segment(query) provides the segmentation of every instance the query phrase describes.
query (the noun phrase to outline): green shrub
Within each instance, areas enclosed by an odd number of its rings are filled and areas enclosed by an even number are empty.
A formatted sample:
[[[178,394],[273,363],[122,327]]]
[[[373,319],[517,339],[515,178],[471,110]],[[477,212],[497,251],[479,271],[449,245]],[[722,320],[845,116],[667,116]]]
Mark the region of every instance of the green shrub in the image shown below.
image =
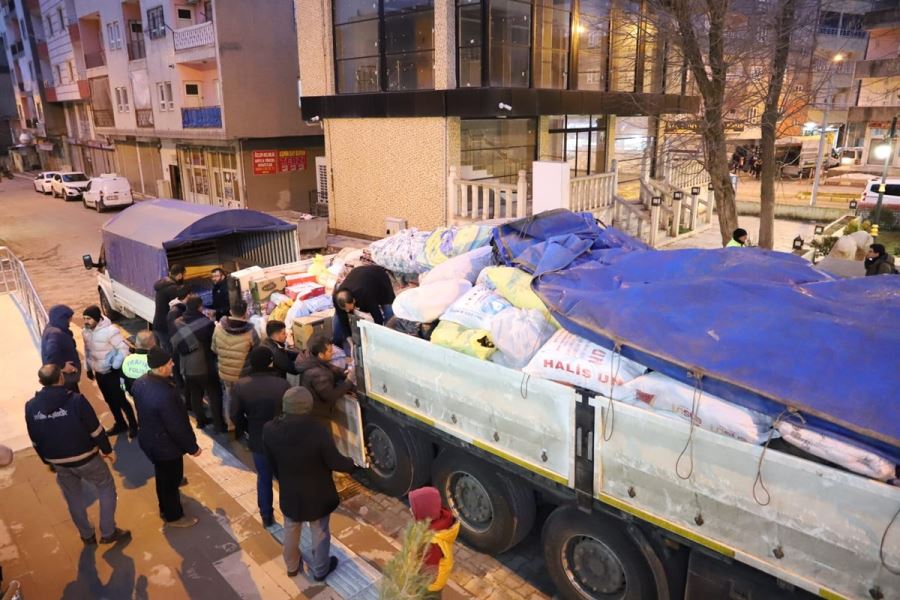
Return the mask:
[[[432,535],[427,521],[412,521],[405,529],[402,536],[402,547],[398,552],[385,566],[379,596],[380,600],[422,600],[426,596],[428,588],[434,578],[434,573],[423,572],[422,568]]]
[[[847,235],[856,232],[860,230],[860,223],[858,219],[854,219],[849,221],[845,227],[844,231],[844,235]]]

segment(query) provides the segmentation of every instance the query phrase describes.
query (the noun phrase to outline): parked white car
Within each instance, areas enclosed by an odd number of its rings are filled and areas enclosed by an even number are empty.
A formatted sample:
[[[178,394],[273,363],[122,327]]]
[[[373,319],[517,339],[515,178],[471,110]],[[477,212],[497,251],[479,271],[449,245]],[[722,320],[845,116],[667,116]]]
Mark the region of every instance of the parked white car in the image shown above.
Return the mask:
[[[118,176],[114,174],[103,174],[99,177],[92,178],[88,183],[82,195],[83,204],[85,208],[95,208],[99,213],[108,208],[129,206],[134,203],[132,190],[127,178]]]
[[[58,174],[58,172],[52,171],[40,172],[34,179],[33,184],[36,192],[46,194],[51,193],[52,189],[51,185],[53,177]]]
[[[885,183],[885,189],[882,195],[882,210],[896,213],[900,217],[900,178],[892,177],[887,177]],[[879,192],[881,185],[881,177],[871,179],[867,184],[865,189],[862,193],[859,202],[859,210],[860,214],[867,217],[876,208]]]
[[[77,200],[82,198],[82,194],[89,181],[86,175],[82,172],[62,172],[55,173],[51,181],[51,191],[53,196],[69,200]]]

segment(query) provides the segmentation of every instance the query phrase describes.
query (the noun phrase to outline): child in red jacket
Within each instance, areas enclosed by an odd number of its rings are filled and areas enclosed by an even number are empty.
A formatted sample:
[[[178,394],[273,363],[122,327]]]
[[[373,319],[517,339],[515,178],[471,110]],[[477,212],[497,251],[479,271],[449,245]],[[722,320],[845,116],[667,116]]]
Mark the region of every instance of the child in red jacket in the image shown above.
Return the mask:
[[[424,487],[409,492],[409,500],[412,513],[417,522],[426,519],[430,521],[429,528],[433,533],[430,545],[424,560],[424,568],[435,571],[436,575],[434,580],[428,589],[430,598],[439,598],[442,590],[447,583],[454,564],[453,557],[453,545],[459,533],[460,524],[455,518],[447,507],[442,506],[440,494],[435,487]]]

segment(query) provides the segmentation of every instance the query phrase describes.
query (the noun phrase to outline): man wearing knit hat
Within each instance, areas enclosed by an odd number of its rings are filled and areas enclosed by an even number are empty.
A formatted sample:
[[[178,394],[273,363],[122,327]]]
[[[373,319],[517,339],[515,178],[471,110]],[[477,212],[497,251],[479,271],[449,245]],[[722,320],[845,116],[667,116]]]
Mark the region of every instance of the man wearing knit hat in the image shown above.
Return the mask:
[[[330,554],[329,516],[338,506],[340,501],[332,476],[333,471],[351,473],[356,467],[352,460],[342,455],[336,447],[331,432],[327,426],[311,415],[314,401],[309,391],[302,387],[292,387],[283,396],[283,414],[263,427],[263,448],[280,486],[280,507],[284,517],[283,555],[289,577],[296,576],[302,567],[302,559],[299,546],[302,523],[309,523],[312,538],[313,554],[309,560],[311,573],[316,582],[324,581],[337,567],[338,559]]]
[[[263,427],[282,412],[282,399],[291,386],[274,366],[274,355],[268,347],[259,346],[251,350],[249,357],[251,368],[251,374],[240,379],[233,385],[232,410],[231,419],[235,426],[236,439],[240,439],[246,431],[249,437],[248,446],[252,453],[254,463],[257,473],[257,500],[264,527],[274,526],[273,494],[272,487],[273,476],[271,467],[263,449]]]
[[[131,388],[141,425],[138,436],[139,445],[155,467],[156,489],[160,512],[169,527],[190,527],[199,522],[197,518],[184,516],[179,489],[183,476],[183,454],[199,456],[201,452],[189,420],[184,402],[180,398],[172,380],[173,362],[169,353],[160,347],[155,347],[148,350],[147,361],[150,371],[138,379]]]

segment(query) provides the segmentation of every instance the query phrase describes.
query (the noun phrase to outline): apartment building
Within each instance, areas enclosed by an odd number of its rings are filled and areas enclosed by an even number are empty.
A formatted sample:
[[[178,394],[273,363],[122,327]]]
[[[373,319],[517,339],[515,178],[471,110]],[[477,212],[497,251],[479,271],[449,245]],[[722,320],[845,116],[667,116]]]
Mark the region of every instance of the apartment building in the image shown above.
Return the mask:
[[[87,171],[113,170],[128,178],[137,193],[223,206],[309,211],[315,190],[314,161],[325,152],[321,128],[303,123],[297,101],[297,74],[296,31],[291,0],[267,0],[263,11],[257,3],[235,0],[42,0],[51,14],[72,7],[70,43],[50,53],[54,72],[61,71],[62,83],[54,99],[65,107],[74,165]],[[69,63],[75,73],[75,87],[66,78]]]
[[[503,183],[529,178],[535,159],[568,161],[575,176],[608,171],[613,157],[619,159],[620,171],[638,171],[645,156],[655,157],[661,114],[696,112],[699,100],[685,95],[687,79],[683,65],[668,65],[640,0],[326,0],[313,2],[295,0],[298,24],[303,119],[324,125],[327,165],[321,174],[328,195],[330,226],[336,230],[372,236],[384,236],[386,218],[402,218],[410,227],[431,228],[449,222],[448,179],[451,173],[463,173],[467,179]]]
[[[887,141],[891,120],[900,115],[900,4],[895,0],[874,2],[871,10],[863,17],[862,26],[868,33],[868,44],[864,59],[856,63],[854,76],[859,85],[857,102],[848,110],[848,125],[852,145],[863,146],[863,162],[878,172],[884,163],[884,159],[875,157],[876,148]],[[900,144],[895,143],[893,157],[889,160],[892,167],[900,167]]]
[[[5,52],[0,52],[0,162],[9,167],[7,156],[10,148],[18,144],[17,140],[19,123],[16,100],[10,67],[7,61],[7,56]],[[0,47],[6,47],[5,40],[0,36]]]

